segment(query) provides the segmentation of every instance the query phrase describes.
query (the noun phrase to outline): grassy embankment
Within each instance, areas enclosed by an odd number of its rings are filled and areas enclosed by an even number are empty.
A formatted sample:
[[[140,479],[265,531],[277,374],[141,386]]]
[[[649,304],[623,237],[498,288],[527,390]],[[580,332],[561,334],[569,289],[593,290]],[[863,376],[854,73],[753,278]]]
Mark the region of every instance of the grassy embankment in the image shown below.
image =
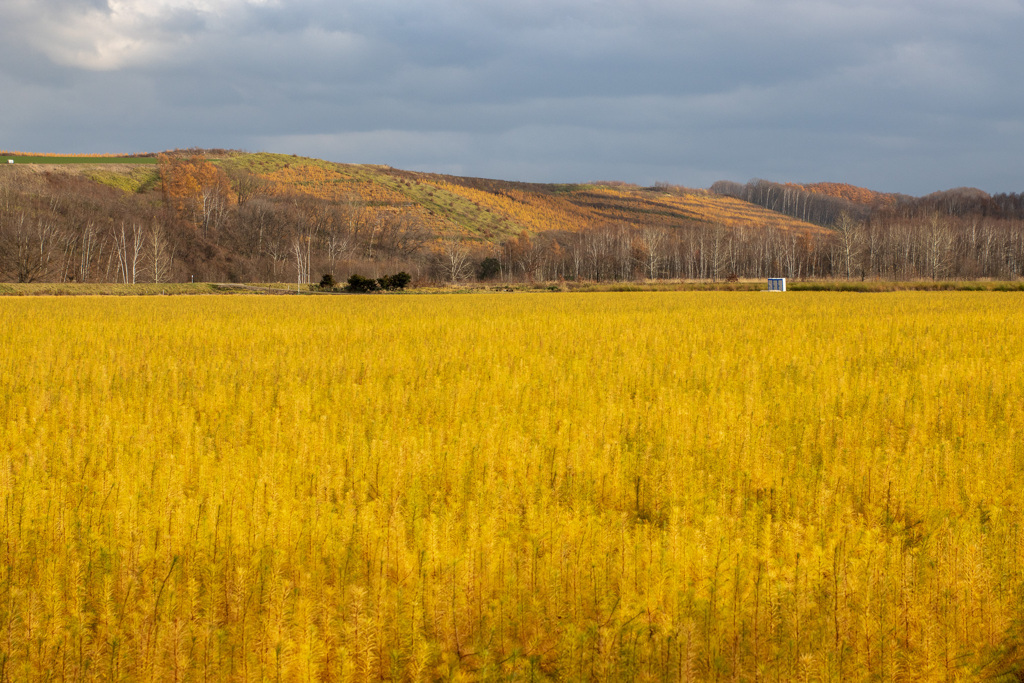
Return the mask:
[[[0,296],[66,296],[89,295],[124,296],[209,294],[228,293],[236,293],[242,291],[238,286],[207,283],[145,283],[141,284],[97,283],[80,284],[76,283],[0,283]]]
[[[261,293],[300,294],[323,294],[308,286],[297,288],[295,283],[144,283],[134,285],[117,283],[0,283],[0,296],[50,296],[100,295],[123,296]],[[610,282],[546,282],[501,284],[497,283],[482,283],[416,287],[402,292],[387,292],[388,296],[402,293],[413,294],[514,292],[652,292],[698,291],[747,292],[768,290],[764,280],[734,282],[688,282],[666,281]],[[910,281],[904,282],[790,281],[787,285],[790,292],[812,292],[823,291],[873,293],[911,291],[954,292],[1024,292],[1024,281]]]

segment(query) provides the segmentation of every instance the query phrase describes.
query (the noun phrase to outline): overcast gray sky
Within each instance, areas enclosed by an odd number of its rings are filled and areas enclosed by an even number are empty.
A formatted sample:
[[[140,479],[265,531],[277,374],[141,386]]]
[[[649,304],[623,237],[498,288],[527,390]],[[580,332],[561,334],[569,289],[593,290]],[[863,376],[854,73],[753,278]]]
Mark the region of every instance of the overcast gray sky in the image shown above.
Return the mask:
[[[136,152],[196,146],[294,153],[344,162],[386,164],[406,169],[539,182],[613,180],[706,187],[716,180],[837,181],[917,195],[958,186],[976,186],[991,192],[1024,192],[1024,0],[1,0],[0,13],[0,149],[40,152]]]

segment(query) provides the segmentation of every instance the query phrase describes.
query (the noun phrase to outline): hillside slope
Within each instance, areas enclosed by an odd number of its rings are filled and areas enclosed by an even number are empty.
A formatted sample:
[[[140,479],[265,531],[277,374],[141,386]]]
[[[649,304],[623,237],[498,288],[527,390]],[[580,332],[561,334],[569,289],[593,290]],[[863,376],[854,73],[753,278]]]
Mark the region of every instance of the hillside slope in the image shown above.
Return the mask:
[[[719,224],[731,228],[748,227],[812,233],[821,232],[821,227],[733,198],[698,190],[675,187],[644,188],[618,183],[573,184],[536,184],[405,171],[384,166],[343,164],[287,155],[260,153],[234,155],[214,162],[230,173],[246,171],[265,181],[276,196],[296,192],[320,199],[352,201],[379,210],[409,212],[439,234],[460,235],[480,241],[497,242],[525,232],[531,235],[549,231],[577,231],[611,222],[672,228],[699,223]]]
[[[675,186],[641,187],[624,183],[542,184],[453,176],[401,170],[381,165],[347,164],[283,154],[188,150],[189,155],[198,155],[224,170],[233,180],[244,174],[257,181],[256,193],[279,198],[298,195],[331,202],[358,205],[370,211],[404,215],[440,235],[457,236],[479,242],[498,243],[523,233],[531,235],[554,231],[579,231],[611,223],[671,228],[708,224],[734,228],[766,228],[812,234],[824,232],[821,227],[753,203],[718,193]],[[18,166],[46,174],[72,174],[133,194],[159,189],[160,175],[152,154],[141,158],[113,157],[108,158],[40,156],[19,156]]]

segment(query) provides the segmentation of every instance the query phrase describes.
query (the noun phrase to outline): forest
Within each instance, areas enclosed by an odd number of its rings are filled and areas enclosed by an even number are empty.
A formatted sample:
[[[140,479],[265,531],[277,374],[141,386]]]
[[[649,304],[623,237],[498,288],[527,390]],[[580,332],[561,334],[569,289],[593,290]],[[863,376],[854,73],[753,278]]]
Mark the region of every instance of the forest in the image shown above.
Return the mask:
[[[407,172],[387,167],[336,164],[298,157],[213,150],[189,150],[159,155],[159,163],[96,166],[18,165],[0,168],[0,280],[12,282],[317,282],[327,273],[340,282],[354,273],[374,278],[400,271],[411,273],[414,284],[490,281],[716,280],[778,276],[800,279],[1014,279],[1024,276],[1024,194],[990,195],[980,190],[960,188],[918,198],[876,192],[837,183],[798,185],[755,180],[745,184],[723,181],[704,191],[663,184],[648,188],[609,182],[580,185],[543,185]]]

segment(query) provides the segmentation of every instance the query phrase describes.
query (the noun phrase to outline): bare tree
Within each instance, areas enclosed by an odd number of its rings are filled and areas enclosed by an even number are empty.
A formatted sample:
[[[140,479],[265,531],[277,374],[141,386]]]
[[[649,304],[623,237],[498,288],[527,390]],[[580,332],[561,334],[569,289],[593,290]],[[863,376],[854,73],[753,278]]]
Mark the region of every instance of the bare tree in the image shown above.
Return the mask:
[[[268,224],[268,228],[262,239],[262,251],[270,261],[271,266],[270,273],[272,281],[277,281],[279,276],[283,274],[284,264],[292,254],[292,245],[287,234],[287,227],[281,220],[275,220]]]
[[[840,267],[845,273],[846,279],[851,279],[855,263],[859,258],[862,239],[862,225],[858,222],[846,211],[842,211],[833,225],[838,241]]]
[[[296,263],[297,279],[298,284],[307,284],[311,282],[311,268],[313,241],[312,235],[300,233],[292,237],[292,253]]]
[[[584,273],[585,255],[584,241],[582,235],[578,232],[568,233],[566,239],[567,245],[566,250],[568,254],[569,269],[574,280],[580,280]]]
[[[447,237],[440,242],[439,257],[441,269],[447,279],[453,283],[466,279],[470,276],[472,269],[469,250],[463,241],[455,237]]]
[[[376,246],[378,257],[383,256],[402,259],[411,257],[421,249],[432,236],[417,215],[405,213],[388,213],[381,216],[376,234]]]
[[[124,283],[136,284],[142,263],[146,239],[142,226],[136,221],[132,221],[129,229],[125,221],[121,221],[118,229],[114,230],[113,236],[114,248],[116,254],[119,279]]]
[[[718,281],[721,276],[721,270],[723,263],[725,252],[725,239],[726,241],[725,228],[720,224],[714,224],[710,229],[710,245],[708,263],[709,275],[713,281]]]
[[[953,236],[947,221],[943,219],[936,212],[925,225],[923,232],[923,253],[925,260],[925,266],[927,274],[933,281],[945,275],[951,261],[952,254]]]
[[[20,210],[13,215],[7,214],[0,217],[0,269],[5,270],[19,282],[26,283],[44,279],[49,275],[55,250],[59,246],[60,234],[53,221],[43,217],[34,218]]]
[[[666,234],[663,229],[652,226],[644,226],[640,231],[640,238],[644,259],[644,268],[646,276],[650,279],[656,279],[659,275],[663,258],[663,246],[666,241]]]
[[[204,237],[209,236],[210,231],[219,229],[227,212],[228,206],[228,200],[223,186],[217,185],[203,185],[195,198]]]
[[[161,223],[155,222],[151,228],[147,253],[147,258],[152,280],[156,283],[165,282],[168,278],[174,255],[174,248],[168,239],[166,230]]]

